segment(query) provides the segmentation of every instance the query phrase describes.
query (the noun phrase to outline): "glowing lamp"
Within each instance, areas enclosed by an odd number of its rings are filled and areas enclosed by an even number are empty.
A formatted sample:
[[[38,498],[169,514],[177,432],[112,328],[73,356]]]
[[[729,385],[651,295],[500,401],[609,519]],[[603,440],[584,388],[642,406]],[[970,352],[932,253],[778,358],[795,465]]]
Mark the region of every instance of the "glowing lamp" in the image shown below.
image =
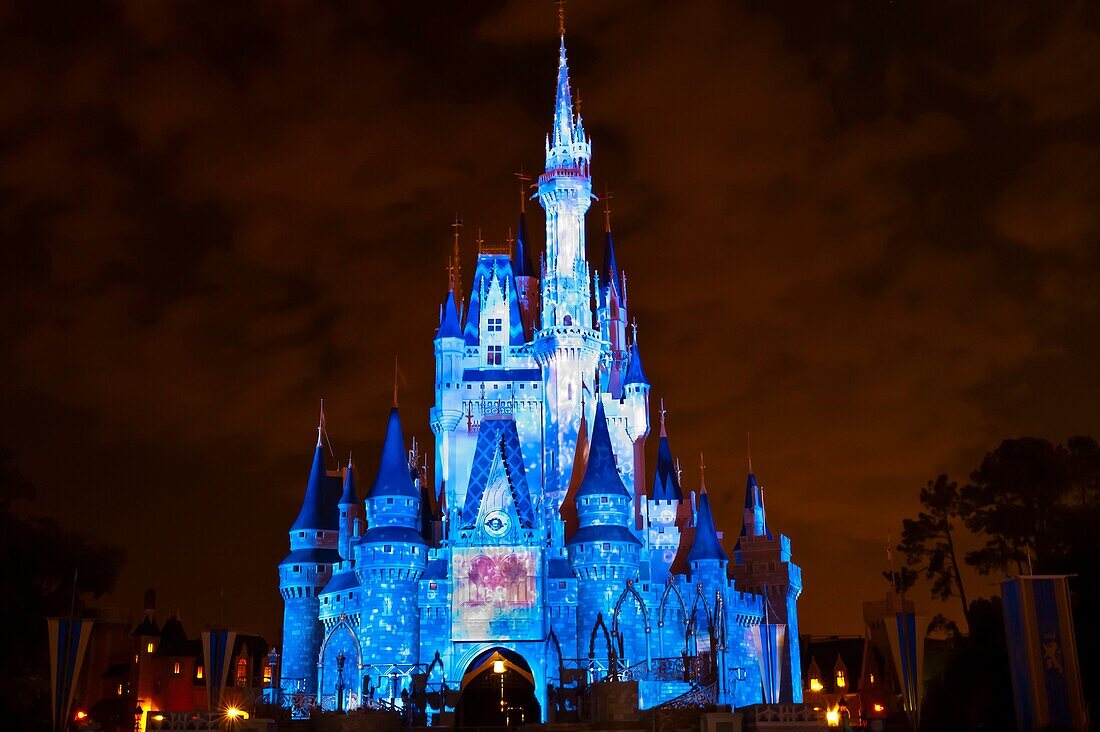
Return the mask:
[[[493,662],[493,672],[497,674],[501,674],[505,673],[505,661],[498,659]]]
[[[873,704],[873,711],[876,713],[881,713],[885,711],[885,708],[883,704],[877,702]]]
[[[813,692],[820,692],[823,690],[823,686],[818,678],[810,678],[810,690]]]
[[[842,688],[846,686],[846,678],[843,672],[838,672],[836,676],[836,686]]]
[[[82,721],[88,718],[88,714],[85,710],[78,709],[73,716],[76,721]]]
[[[161,714],[157,714],[152,717],[152,720],[155,721],[159,722],[164,721],[165,717]]]
[[[826,713],[826,722],[829,727],[839,727],[840,719],[840,715],[837,708],[831,708]]]
[[[225,714],[226,718],[231,721],[246,720],[250,717],[247,712],[235,707],[227,707]]]

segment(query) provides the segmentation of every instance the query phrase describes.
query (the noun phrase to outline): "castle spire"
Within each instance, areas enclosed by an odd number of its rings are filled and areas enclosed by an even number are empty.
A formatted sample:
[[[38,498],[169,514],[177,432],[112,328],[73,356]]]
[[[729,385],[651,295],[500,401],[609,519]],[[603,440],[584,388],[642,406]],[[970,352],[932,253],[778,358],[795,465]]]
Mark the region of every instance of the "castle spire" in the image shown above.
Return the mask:
[[[615,458],[604,408],[603,399],[597,398],[597,406],[592,428],[592,433],[587,464],[584,477],[576,493],[577,497],[589,495],[617,495],[630,496],[616,467]]]
[[[520,203],[519,220],[516,235],[513,263],[515,277],[537,277],[531,258],[531,253],[527,230],[525,208],[525,198],[526,186],[532,179],[521,171],[516,175],[520,183],[520,192],[519,199]]]
[[[419,499],[420,494],[413,484],[409,469],[407,453],[398,409],[396,404],[390,409],[378,472],[369,494],[370,499],[382,496],[398,496]]]
[[[343,491],[338,505],[358,505],[358,500],[352,458],[350,451],[345,471],[343,486]]]
[[[688,561],[713,560],[728,561],[728,557],[719,540],[709,500],[705,487],[701,481],[701,491],[697,500],[696,524],[693,541],[688,556]],[[701,462],[700,467],[702,472],[704,467]]]
[[[318,435],[311,468],[302,505],[297,517],[292,525],[291,530],[333,530],[337,529],[335,512],[329,509],[335,507],[331,502],[331,495],[326,500],[326,494],[329,489],[327,478],[322,437],[324,429],[323,405],[318,425]]]
[[[661,427],[658,449],[656,468],[652,490],[652,500],[663,501],[682,501],[683,497],[678,468],[673,459],[667,434],[665,421],[666,415],[663,398],[660,411]]]

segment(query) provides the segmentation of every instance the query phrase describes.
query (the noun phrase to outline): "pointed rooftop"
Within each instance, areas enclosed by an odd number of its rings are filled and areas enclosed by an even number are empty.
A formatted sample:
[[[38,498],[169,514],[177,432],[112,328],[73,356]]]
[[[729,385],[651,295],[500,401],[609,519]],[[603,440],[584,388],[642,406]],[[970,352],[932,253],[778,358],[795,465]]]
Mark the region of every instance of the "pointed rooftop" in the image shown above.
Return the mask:
[[[627,497],[631,495],[625,486],[617,469],[606,416],[602,399],[598,399],[594,420],[588,460],[584,477],[576,493],[577,497],[592,495],[619,495]]]
[[[358,500],[354,474],[354,467],[350,455],[349,457],[344,476],[342,493],[338,503],[340,505],[353,505],[358,504]]]
[[[325,496],[330,488],[327,476],[322,441],[322,427],[319,423],[317,441],[314,452],[311,468],[301,509],[291,528],[292,531],[307,530],[337,530],[336,512],[330,509],[329,502],[332,498]]]
[[[728,556],[720,544],[707,492],[703,485],[697,500],[696,524],[694,537],[688,557],[689,562],[704,560],[713,560],[728,561]]]
[[[561,34],[560,40],[553,129],[553,146],[570,145],[573,141],[574,121],[573,106],[564,34]]]
[[[671,451],[666,429],[664,403],[662,398],[660,416],[661,428],[658,446],[656,469],[653,482],[651,499],[659,501],[683,501],[683,493],[675,463]]]
[[[448,291],[447,295],[444,302],[439,327],[436,334],[436,339],[447,338],[462,338],[463,334],[458,311],[454,290],[453,289]]]
[[[396,496],[411,498],[419,498],[420,494],[414,485],[410,475],[408,460],[398,408],[395,404],[390,410],[378,473],[369,493],[369,498]]]
[[[649,385],[650,383],[645,374],[639,352],[636,334],[631,345],[629,360],[623,384],[638,384]]]
[[[519,216],[519,221],[513,261],[514,277],[534,277],[538,276],[533,264],[530,244],[527,232],[526,217],[525,211],[521,209]]]

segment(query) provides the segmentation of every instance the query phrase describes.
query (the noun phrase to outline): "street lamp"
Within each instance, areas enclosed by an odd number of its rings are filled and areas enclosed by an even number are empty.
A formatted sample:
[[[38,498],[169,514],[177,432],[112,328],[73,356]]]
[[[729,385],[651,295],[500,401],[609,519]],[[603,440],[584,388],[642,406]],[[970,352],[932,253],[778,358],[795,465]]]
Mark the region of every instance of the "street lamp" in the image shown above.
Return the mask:
[[[269,702],[273,704],[280,704],[280,697],[281,685],[279,682],[278,668],[279,656],[277,649],[273,644],[267,656],[269,672]]]
[[[337,664],[337,681],[336,685],[337,695],[337,711],[342,714],[344,710],[344,668],[346,657],[344,651],[340,650],[336,658]]]

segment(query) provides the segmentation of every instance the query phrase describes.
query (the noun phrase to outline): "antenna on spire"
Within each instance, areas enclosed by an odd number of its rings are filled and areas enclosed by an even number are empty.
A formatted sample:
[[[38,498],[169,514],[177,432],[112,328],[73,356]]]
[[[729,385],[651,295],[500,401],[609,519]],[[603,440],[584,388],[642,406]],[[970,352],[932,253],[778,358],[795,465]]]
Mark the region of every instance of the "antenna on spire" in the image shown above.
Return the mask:
[[[459,245],[460,233],[463,223],[456,211],[451,226],[453,230],[453,252],[451,256],[450,281],[451,289],[455,291],[460,300],[463,296],[461,282],[460,249]]]
[[[700,492],[704,494],[707,492],[705,484],[705,463],[703,457],[703,453],[704,452],[700,451],[700,461],[699,465],[700,471]]]
[[[751,447],[751,434],[748,429],[746,432],[747,462],[748,462],[748,471],[751,475],[753,472],[752,464]]]
[[[519,194],[520,212],[525,214],[526,190],[533,178],[525,174],[523,167],[521,164],[520,171],[513,174],[519,181]]]
[[[636,318],[633,318],[631,323],[632,333],[632,343],[636,345],[637,341],[637,331],[638,327],[637,325]]]
[[[483,247],[484,241],[482,236],[482,232],[481,227],[478,227],[475,242],[479,253],[481,253]]]
[[[660,420],[660,436],[667,436],[666,429],[666,412],[665,405],[663,397],[660,400],[660,408],[659,412]]]
[[[320,400],[320,407],[319,420],[317,430],[317,445],[319,448],[322,444],[322,435],[324,431],[325,420],[324,411],[324,399],[323,396]]]
[[[398,375],[399,373],[398,358],[395,353],[394,364],[394,371],[393,394],[392,407],[396,409],[398,406]]]
[[[675,460],[675,470],[677,477],[677,481],[682,483],[682,469],[680,461],[678,457]]]
[[[506,241],[509,250],[510,252],[515,241],[515,240],[512,234],[512,228],[508,226]]]
[[[566,0],[555,0],[557,6],[557,13],[559,25],[559,35],[564,37],[565,31],[565,4]]]
[[[610,233],[611,229],[610,218],[611,211],[610,206],[610,199],[613,198],[614,194],[608,190],[607,184],[605,182],[603,199],[605,220],[605,232]],[[578,108],[579,106],[579,91],[578,93]]]

